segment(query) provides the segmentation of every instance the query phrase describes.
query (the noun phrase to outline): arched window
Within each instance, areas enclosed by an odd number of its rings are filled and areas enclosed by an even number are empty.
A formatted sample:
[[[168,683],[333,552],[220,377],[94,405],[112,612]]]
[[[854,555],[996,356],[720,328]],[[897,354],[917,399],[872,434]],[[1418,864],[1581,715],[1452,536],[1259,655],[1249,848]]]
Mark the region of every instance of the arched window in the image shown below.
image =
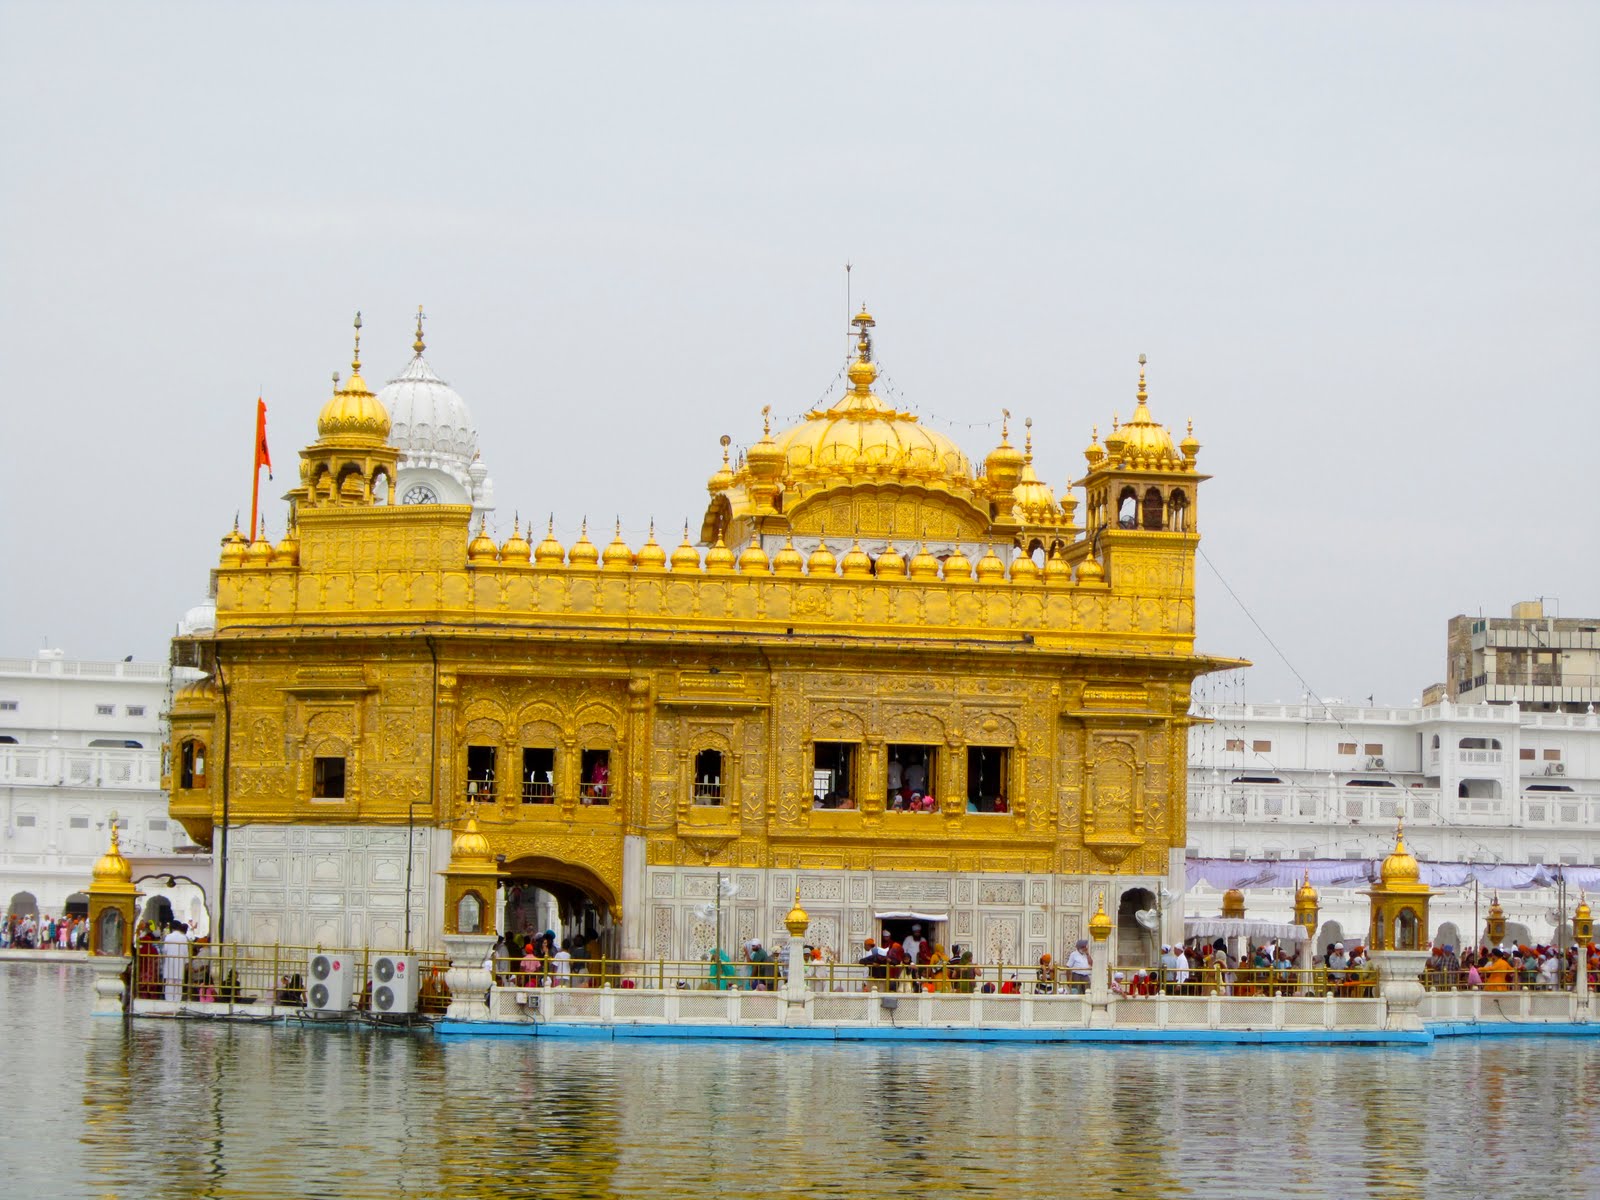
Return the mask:
[[[1137,528],[1138,522],[1138,496],[1136,490],[1130,486],[1124,488],[1118,499],[1118,506],[1117,527],[1129,529]]]
[[[477,934],[481,932],[482,902],[476,893],[468,892],[462,895],[458,903],[456,932],[460,934]]]
[[[1188,532],[1188,501],[1185,491],[1176,488],[1171,494],[1170,503],[1170,528],[1175,532]]]
[[[723,756],[720,750],[706,749],[695,754],[692,799],[695,804],[706,805],[720,805],[724,802],[723,769]]]
[[[1417,950],[1419,946],[1419,922],[1416,914],[1410,907],[1400,910],[1396,918],[1393,941],[1393,948],[1399,950]]]
[[[96,953],[105,956],[120,956],[123,952],[125,928],[125,920],[122,912],[114,908],[106,908],[100,915],[97,926]]]
[[[188,738],[182,742],[180,750],[180,787],[185,789],[206,787],[206,748],[203,742],[194,738]]]
[[[1164,528],[1164,500],[1158,488],[1150,487],[1145,493],[1142,504],[1142,529],[1158,531]]]

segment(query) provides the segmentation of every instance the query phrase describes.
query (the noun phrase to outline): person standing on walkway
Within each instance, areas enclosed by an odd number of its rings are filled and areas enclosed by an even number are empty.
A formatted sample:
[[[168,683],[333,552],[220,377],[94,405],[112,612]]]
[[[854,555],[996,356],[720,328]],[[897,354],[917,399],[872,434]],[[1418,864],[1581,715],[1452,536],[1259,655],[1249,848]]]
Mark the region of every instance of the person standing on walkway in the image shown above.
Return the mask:
[[[176,1002],[182,1000],[186,969],[190,953],[190,947],[184,923],[176,920],[162,941],[161,949],[162,953],[161,974],[164,987],[164,1000]]]

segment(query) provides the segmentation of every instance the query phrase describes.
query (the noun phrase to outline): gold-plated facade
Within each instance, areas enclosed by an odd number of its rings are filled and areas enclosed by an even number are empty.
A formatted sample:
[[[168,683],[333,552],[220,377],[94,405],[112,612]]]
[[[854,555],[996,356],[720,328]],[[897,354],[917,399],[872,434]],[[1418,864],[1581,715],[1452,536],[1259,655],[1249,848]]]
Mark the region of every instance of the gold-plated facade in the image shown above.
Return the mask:
[[[640,901],[638,877],[624,877],[625,845],[649,867],[1167,877],[1185,842],[1185,750],[1192,679],[1225,664],[1194,652],[1195,454],[1192,436],[1178,450],[1148,411],[1142,373],[1134,419],[1087,452],[1088,528],[1032,474],[1032,451],[991,454],[982,473],[952,441],[878,399],[867,313],[845,397],[786,431],[764,434],[736,463],[724,450],[700,533],[705,557],[687,539],[669,557],[653,538],[635,555],[616,530],[603,555],[586,534],[568,552],[550,532],[530,554],[519,523],[501,548],[463,505],[395,505],[387,417],[356,371],[324,409],[289,502],[294,551],[252,556],[236,532],[225,539],[217,573],[217,629],[198,650],[213,672],[173,702],[173,762],[209,754],[227,776],[173,773],[170,811],[204,845],[223,819],[236,826],[455,826],[472,800],[489,858],[451,862],[446,927],[471,880],[522,877],[577,889],[616,916]],[[896,811],[886,780],[908,746],[925,766],[932,811]],[[849,762],[848,805],[817,807],[815,782],[822,755]]]

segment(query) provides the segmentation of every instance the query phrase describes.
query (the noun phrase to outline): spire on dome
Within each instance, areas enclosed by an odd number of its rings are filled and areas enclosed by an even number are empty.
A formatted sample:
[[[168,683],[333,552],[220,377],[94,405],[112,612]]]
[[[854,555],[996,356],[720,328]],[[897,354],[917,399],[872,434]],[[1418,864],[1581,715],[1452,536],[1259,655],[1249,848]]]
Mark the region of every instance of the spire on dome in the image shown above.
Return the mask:
[[[360,354],[360,341],[362,321],[359,309],[355,315],[353,324],[354,330],[354,346],[352,362],[352,374],[353,378],[359,378],[361,369]]]
[[[419,305],[417,310],[415,339],[413,345],[414,354],[420,357],[426,348],[423,336],[423,324],[425,316],[423,306]]]

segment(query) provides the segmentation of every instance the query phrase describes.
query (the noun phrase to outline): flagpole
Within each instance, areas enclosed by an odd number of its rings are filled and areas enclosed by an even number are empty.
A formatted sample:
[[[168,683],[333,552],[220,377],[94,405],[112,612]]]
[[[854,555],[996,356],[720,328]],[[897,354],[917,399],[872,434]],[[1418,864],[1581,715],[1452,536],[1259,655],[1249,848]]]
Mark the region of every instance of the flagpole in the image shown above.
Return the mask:
[[[252,493],[251,517],[246,539],[251,542],[258,536],[259,474],[263,464],[267,467],[270,480],[271,476],[271,462],[266,440],[265,413],[264,399],[258,396],[257,416],[253,452]]]

